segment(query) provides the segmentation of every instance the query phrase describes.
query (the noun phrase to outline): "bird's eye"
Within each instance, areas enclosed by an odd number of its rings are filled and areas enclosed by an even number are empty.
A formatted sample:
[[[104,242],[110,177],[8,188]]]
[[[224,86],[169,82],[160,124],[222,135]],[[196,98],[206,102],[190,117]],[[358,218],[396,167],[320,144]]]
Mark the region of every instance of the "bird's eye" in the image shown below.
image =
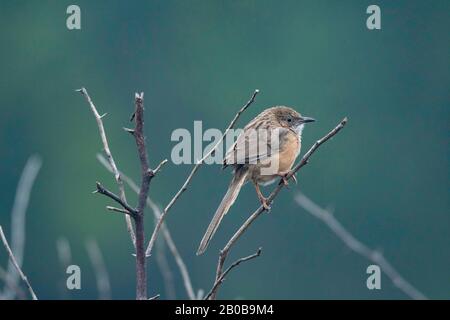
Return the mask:
[[[292,118],[288,118],[287,120],[289,123],[292,122]]]

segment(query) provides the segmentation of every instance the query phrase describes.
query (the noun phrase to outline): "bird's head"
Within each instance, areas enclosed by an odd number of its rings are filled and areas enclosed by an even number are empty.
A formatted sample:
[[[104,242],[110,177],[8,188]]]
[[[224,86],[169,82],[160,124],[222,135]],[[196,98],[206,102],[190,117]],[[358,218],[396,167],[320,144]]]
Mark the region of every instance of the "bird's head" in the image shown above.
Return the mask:
[[[268,109],[268,110],[276,120],[282,127],[289,128],[295,131],[299,134],[301,134],[305,123],[315,122],[315,119],[309,117],[303,116],[292,108],[284,106],[278,106]]]

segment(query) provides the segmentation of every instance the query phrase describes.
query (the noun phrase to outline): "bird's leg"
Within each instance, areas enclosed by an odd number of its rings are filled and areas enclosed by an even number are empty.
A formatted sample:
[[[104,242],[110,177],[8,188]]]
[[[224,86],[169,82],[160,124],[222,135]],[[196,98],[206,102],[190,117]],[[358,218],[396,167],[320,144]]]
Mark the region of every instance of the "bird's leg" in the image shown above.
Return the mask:
[[[268,203],[267,198],[265,198],[261,191],[258,183],[253,181],[257,195],[261,203],[265,210],[270,210],[270,205]]]
[[[276,174],[280,177],[281,177],[282,181],[280,182],[283,183],[286,188],[289,184],[288,180],[286,176],[291,172],[289,171],[283,171]],[[295,184],[297,184],[297,180],[294,174],[290,177],[294,180]]]

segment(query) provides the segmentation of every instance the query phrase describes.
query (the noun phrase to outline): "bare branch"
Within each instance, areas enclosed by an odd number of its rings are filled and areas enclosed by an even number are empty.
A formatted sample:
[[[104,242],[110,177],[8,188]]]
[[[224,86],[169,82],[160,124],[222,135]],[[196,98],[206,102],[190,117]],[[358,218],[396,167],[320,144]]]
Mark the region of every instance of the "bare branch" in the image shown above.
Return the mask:
[[[93,267],[96,279],[97,284],[97,288],[99,295],[99,300],[111,300],[111,288],[108,273],[103,259],[102,254],[97,242],[91,239],[86,242],[86,249],[88,253],[91,263]]]
[[[106,209],[110,211],[126,214],[130,214],[131,213],[127,210],[111,206],[106,206]]]
[[[158,300],[160,298],[160,294],[158,294],[154,296],[149,298],[148,300]]]
[[[226,276],[232,269],[236,267],[241,263],[253,259],[261,255],[262,248],[259,248],[256,253],[253,254],[246,257],[241,258],[237,260],[228,267],[220,276],[215,282],[212,288],[208,294],[206,295],[204,299],[207,300],[212,296],[214,295],[215,296],[217,291],[219,287],[224,281]]]
[[[219,280],[223,272],[224,263],[232,246],[233,246],[240,237],[261,214],[267,210],[261,205],[243,224],[231,238],[222,250],[219,256],[216,273],[216,278],[215,283]],[[306,153],[295,167],[286,175],[286,179],[290,179],[296,173],[304,166],[308,163],[311,156],[321,145],[333,137],[347,124],[347,118],[344,118],[337,126],[313,145]],[[267,204],[270,205],[285,185],[282,178],[279,183],[274,189],[267,199]],[[216,290],[210,297],[209,299],[215,299],[217,292]]]
[[[115,162],[109,147],[109,143],[108,142],[103,124],[102,117],[104,116],[100,116],[87,91],[85,88],[82,88],[77,91],[83,94],[87,101],[93,113],[96,120],[104,150],[107,159],[115,178],[119,191],[119,197],[123,203],[127,203],[124,186],[118,169]],[[128,232],[129,232],[133,244],[135,247],[136,238],[131,219],[130,215],[125,215],[125,218]]]
[[[25,275],[22,271],[14,256],[14,255],[7,241],[3,231],[2,226],[0,226],[0,237],[7,252],[11,261],[16,269],[20,277],[26,285],[30,293],[33,300],[38,300],[37,296],[33,290],[29,281]]]
[[[11,215],[11,246],[14,253],[15,251],[15,257],[19,267],[22,267],[26,235],[25,230],[25,222],[26,214],[32,187],[38,174],[42,165],[42,159],[38,156],[34,155],[29,158],[24,168],[17,187],[15,197],[14,203]],[[9,287],[11,288],[11,284],[18,285],[19,275],[11,260],[8,264],[7,272],[8,282],[10,283]],[[5,289],[1,298],[8,299],[14,299],[16,291]]]
[[[242,113],[254,102],[256,96],[259,92],[259,90],[255,90],[250,99],[237,113],[219,140],[211,150],[207,153],[198,161],[181,187],[168,204],[165,208],[157,224],[156,225],[146,250],[146,255],[150,256],[159,231],[169,210],[186,190],[192,179],[196,173],[199,168],[204,162],[221,144],[230,130],[232,129]]]
[[[156,168],[152,170],[152,174],[155,175],[157,174],[168,161],[167,159],[164,159]]]
[[[105,188],[98,182],[96,184],[96,192],[106,196],[110,198],[118,203],[125,209],[123,212],[129,215],[134,216],[137,214],[137,210],[133,208],[129,205],[127,203],[123,202],[121,198]]]
[[[309,213],[324,223],[345,245],[358,254],[371,261],[381,267],[381,270],[390,278],[394,285],[411,298],[417,300],[422,300],[427,299],[426,296],[404,279],[399,273],[383,255],[381,252],[371,249],[357,239],[327,210],[320,207],[310,199],[300,192],[295,197],[296,203]]]
[[[169,249],[171,252],[180,271],[183,281],[184,286],[186,290],[188,298],[192,300],[196,299],[192,284],[187,267],[182,258],[173,240],[167,225],[163,224],[161,228],[164,237]],[[152,201],[150,197],[147,197],[147,206],[151,209],[153,213],[155,218],[159,220],[162,213],[160,208]],[[133,180],[123,173],[120,173],[124,181],[135,193],[139,194],[139,187]],[[111,168],[109,164],[106,160],[101,154],[97,154],[97,158],[100,163],[109,171],[111,171]]]
[[[135,127],[133,137],[134,135],[140,161],[141,169],[141,184],[138,196],[138,203],[136,209],[136,214],[134,217],[136,232],[136,280],[137,284],[136,289],[136,300],[147,300],[147,285],[146,262],[145,246],[144,217],[144,210],[149,190],[150,181],[154,176],[153,172],[149,169],[145,138],[144,133],[144,116],[143,93],[139,94],[135,93]]]

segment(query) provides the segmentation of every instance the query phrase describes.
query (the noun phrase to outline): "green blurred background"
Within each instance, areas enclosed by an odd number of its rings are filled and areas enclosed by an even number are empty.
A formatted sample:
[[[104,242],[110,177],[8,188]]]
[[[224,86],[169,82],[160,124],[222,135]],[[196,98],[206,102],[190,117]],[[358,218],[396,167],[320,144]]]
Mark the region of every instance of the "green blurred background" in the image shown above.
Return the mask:
[[[116,191],[114,180],[95,159],[101,147],[96,124],[86,101],[73,90],[85,86],[105,119],[110,146],[120,169],[137,179],[140,171],[133,140],[122,129],[132,111],[134,91],[146,92],[146,129],[151,165],[169,156],[174,143],[169,139],[175,128],[193,129],[193,120],[202,120],[204,128],[224,128],[255,88],[262,90],[255,103],[239,120],[240,127],[269,105],[285,104],[319,120],[304,131],[304,150],[347,115],[350,121],[344,131],[321,149],[299,175],[299,185],[281,193],[270,214],[262,216],[236,245],[228,261],[254,252],[258,246],[264,247],[262,257],[238,267],[220,290],[220,298],[241,299],[330,299],[399,299],[408,298],[383,275],[381,291],[366,289],[366,269],[371,263],[350,251],[321,223],[294,203],[297,187],[323,207],[333,206],[336,217],[357,237],[370,246],[381,250],[401,274],[430,298],[450,299],[449,269],[450,265],[449,169],[450,1],[80,1],[74,3],[81,7],[82,30],[70,31],[66,28],[66,8],[74,1],[2,1],[0,5],[0,209],[0,222],[10,236],[10,214],[19,177],[29,155],[40,154],[44,164],[34,187],[27,215],[24,269],[41,299],[96,299],[97,293],[94,274],[85,249],[85,239],[95,238],[101,247],[111,279],[113,299],[134,299],[134,265],[131,245],[122,216],[105,212],[109,199],[93,194],[96,179]],[[189,189],[169,214],[167,223],[189,269],[195,289],[209,290],[213,281],[218,250],[258,204],[253,188],[247,184],[204,256],[195,257],[197,245],[231,178],[216,165],[202,167]],[[168,164],[151,185],[150,197],[164,206],[187,176],[191,166]],[[60,284],[66,278],[56,253],[56,239],[66,236],[72,248],[72,262],[82,268],[82,291],[64,292]],[[162,277],[154,258],[149,260],[149,295],[158,293],[167,298]],[[370,32],[366,27],[366,6],[375,3],[381,7],[382,30]],[[171,255],[167,256],[173,273],[177,298],[187,298]],[[0,265],[6,266],[7,256],[0,247]],[[147,237],[154,222],[148,213]],[[136,199],[128,189],[130,203]]]

